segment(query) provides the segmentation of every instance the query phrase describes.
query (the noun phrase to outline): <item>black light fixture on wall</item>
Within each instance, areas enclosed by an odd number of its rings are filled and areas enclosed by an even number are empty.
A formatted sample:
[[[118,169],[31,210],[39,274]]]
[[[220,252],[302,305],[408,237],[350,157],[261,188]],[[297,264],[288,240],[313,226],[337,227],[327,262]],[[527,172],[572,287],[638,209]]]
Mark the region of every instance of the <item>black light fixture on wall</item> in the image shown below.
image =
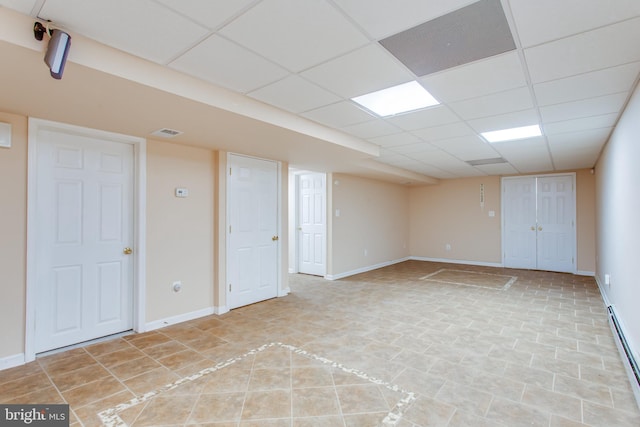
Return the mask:
[[[50,37],[44,60],[49,67],[51,76],[56,79],[61,79],[63,74],[71,42],[71,38],[69,34],[59,29],[50,29],[39,22],[34,22],[34,35],[37,40],[42,41],[45,33],[50,36]]]

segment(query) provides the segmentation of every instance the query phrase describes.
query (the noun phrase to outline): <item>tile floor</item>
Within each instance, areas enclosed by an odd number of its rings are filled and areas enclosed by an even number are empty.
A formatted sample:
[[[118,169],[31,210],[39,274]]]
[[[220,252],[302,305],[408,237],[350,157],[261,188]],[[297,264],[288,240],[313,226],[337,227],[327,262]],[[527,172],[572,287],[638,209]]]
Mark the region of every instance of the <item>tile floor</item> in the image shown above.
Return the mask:
[[[120,338],[43,357],[25,366],[0,371],[0,403],[70,403],[72,425],[94,426],[106,423],[137,426],[160,425],[330,427],[362,427],[387,425],[403,427],[430,426],[640,426],[640,413],[613,340],[603,303],[593,278],[556,273],[410,261],[335,282],[304,275],[291,275],[291,295],[152,332]]]

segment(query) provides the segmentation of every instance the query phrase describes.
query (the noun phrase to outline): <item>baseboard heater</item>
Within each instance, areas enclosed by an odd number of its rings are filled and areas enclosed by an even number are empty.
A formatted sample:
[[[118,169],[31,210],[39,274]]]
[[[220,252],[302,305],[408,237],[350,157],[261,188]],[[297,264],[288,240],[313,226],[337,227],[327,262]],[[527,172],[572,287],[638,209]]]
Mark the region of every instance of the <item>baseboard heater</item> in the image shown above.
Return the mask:
[[[638,386],[640,386],[640,370],[633,354],[629,346],[621,329],[620,325],[614,312],[612,306],[607,306],[610,318],[618,336],[620,342],[624,351],[629,362],[629,365],[632,371]]]

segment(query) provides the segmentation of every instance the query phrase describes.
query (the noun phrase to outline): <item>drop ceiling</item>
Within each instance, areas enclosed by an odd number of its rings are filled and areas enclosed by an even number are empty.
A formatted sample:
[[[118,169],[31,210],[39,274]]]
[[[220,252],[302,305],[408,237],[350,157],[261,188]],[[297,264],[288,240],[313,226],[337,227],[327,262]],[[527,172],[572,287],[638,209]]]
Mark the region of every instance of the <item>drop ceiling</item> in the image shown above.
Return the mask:
[[[405,0],[401,2],[362,0],[243,0],[227,1],[191,0],[0,0],[0,5],[32,17],[49,20],[74,35],[83,36],[123,52],[233,92],[255,103],[367,142],[379,149],[379,156],[367,155],[384,168],[408,171],[412,174],[442,179],[478,176],[546,172],[592,167],[638,81],[640,66],[640,1],[634,0],[560,0]],[[413,80],[420,82],[442,104],[413,112],[381,119],[358,107],[350,98]],[[540,124],[543,136],[518,141],[489,144],[480,137],[480,132]],[[207,134],[206,124],[191,119],[176,140],[189,141],[190,136]],[[296,165],[296,157],[279,154],[292,165],[330,171],[335,169],[325,155],[317,165],[308,159]],[[484,36],[481,22],[491,22],[496,34]],[[175,125],[171,123],[156,123],[147,132]],[[484,164],[486,159],[505,159],[499,163]],[[295,151],[295,143],[284,148]],[[350,172],[343,163],[340,170]]]

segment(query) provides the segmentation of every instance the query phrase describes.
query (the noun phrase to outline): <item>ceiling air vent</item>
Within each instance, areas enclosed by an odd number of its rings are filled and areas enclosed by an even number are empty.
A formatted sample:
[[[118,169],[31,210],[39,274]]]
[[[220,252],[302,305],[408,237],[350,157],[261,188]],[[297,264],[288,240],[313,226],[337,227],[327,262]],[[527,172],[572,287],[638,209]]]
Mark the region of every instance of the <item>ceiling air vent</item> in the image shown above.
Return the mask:
[[[496,158],[482,159],[467,161],[465,162],[472,166],[477,166],[495,164],[505,163],[507,162],[504,158],[500,157]]]
[[[166,138],[172,138],[179,135],[183,133],[182,131],[166,128],[162,128],[151,133],[151,135]]]

